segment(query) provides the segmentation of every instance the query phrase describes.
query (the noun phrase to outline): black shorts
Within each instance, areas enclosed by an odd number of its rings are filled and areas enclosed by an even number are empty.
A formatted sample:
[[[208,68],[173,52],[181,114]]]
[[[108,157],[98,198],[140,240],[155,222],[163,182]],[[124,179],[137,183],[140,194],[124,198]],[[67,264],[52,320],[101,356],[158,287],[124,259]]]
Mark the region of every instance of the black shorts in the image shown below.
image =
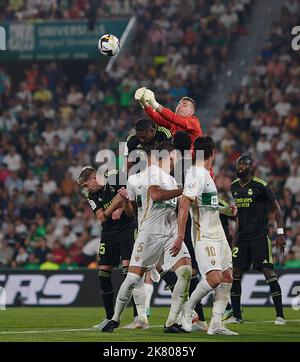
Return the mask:
[[[244,239],[238,238],[235,246],[232,251],[233,266],[244,270],[248,270],[252,264],[254,269],[260,269],[266,267],[273,268],[272,245],[270,240],[267,234],[259,234],[256,238],[250,239]]]
[[[130,260],[135,240],[135,230],[136,229],[132,228],[127,230],[120,233],[111,235],[106,233],[102,234],[101,241],[99,246],[99,250],[98,257],[99,265],[108,265],[119,266],[121,261],[126,260]]]

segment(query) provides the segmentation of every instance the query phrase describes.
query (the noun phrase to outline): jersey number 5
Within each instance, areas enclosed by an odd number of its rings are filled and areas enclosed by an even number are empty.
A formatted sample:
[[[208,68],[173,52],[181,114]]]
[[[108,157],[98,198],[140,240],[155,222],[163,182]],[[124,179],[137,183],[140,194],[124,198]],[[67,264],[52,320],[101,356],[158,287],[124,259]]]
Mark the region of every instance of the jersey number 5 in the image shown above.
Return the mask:
[[[99,250],[99,255],[101,255],[105,254],[105,243],[100,243]]]

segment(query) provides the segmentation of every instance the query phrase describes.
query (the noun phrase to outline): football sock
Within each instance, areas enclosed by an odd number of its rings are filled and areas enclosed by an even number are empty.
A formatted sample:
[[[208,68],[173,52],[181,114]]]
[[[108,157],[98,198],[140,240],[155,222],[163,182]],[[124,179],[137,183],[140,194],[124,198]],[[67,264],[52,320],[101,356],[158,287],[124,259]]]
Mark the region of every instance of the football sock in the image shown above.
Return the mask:
[[[107,319],[111,319],[114,313],[114,293],[112,284],[111,279],[112,271],[102,270],[101,269],[98,271],[98,275],[100,286],[101,292]]]
[[[133,289],[137,286],[141,278],[139,275],[130,272],[129,271],[125,280],[122,284],[119,290],[116,300],[115,308],[115,312],[112,318],[114,321],[119,322],[122,314],[127,305],[131,298]]]
[[[146,310],[149,309],[150,309],[151,300],[154,288],[152,283],[150,284],[148,283],[144,283],[144,286],[146,294]]]
[[[266,282],[269,286],[271,291],[271,295],[273,300],[276,311],[276,316],[284,318],[282,303],[282,299],[281,288],[278,282],[277,276],[275,276],[267,280],[266,281]]]
[[[196,288],[199,282],[199,280],[197,274],[194,274],[191,279],[189,291],[189,292],[190,297]],[[195,310],[198,315],[200,321],[205,321],[204,313],[203,311],[203,307],[201,303],[202,302],[198,302],[195,307]]]
[[[222,283],[215,289],[214,294],[214,299],[212,313],[212,317],[211,324],[212,326],[221,324],[222,317],[224,312],[230,296],[231,284],[232,283]]]
[[[165,281],[166,285],[171,292],[173,292],[173,290],[177,281],[177,277],[175,273],[171,271],[162,271],[160,274],[161,278]]]
[[[135,304],[138,315],[138,317],[142,319],[146,319],[147,318],[146,313],[146,291],[144,281],[142,277],[136,286],[133,290],[133,300]]]
[[[233,312],[233,316],[238,319],[242,319],[241,312],[241,279],[237,278],[233,278],[233,281],[231,289],[231,301]]]
[[[176,323],[179,314],[185,301],[187,300],[189,291],[189,287],[191,276],[192,271],[190,265],[184,265],[177,268],[176,271],[177,281],[174,288],[172,295],[171,306],[168,318],[165,325],[168,327]]]
[[[196,288],[190,297],[186,304],[187,308],[192,310],[194,309],[196,304],[201,301],[203,297],[207,295],[209,292],[213,290],[213,288],[208,284],[207,279],[205,279],[203,278],[198,284]]]
[[[132,299],[133,313],[134,317],[138,316],[138,313],[134,298],[132,298]],[[128,273],[129,266],[125,267],[124,265],[122,268],[123,279],[125,280]]]

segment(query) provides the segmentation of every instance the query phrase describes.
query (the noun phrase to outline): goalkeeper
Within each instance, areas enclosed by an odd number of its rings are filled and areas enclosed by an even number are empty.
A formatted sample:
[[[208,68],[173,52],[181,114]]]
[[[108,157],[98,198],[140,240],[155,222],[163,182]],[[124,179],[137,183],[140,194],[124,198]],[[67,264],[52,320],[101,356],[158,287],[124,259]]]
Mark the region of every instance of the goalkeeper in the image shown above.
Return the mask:
[[[194,99],[187,97],[183,97],[179,102],[176,108],[175,113],[159,104],[156,100],[153,92],[149,89],[143,87],[136,90],[135,95],[135,100],[139,102],[148,116],[158,125],[169,129],[173,136],[178,131],[186,131],[190,136],[193,144],[195,139],[203,135],[199,119],[194,115],[196,106]]]

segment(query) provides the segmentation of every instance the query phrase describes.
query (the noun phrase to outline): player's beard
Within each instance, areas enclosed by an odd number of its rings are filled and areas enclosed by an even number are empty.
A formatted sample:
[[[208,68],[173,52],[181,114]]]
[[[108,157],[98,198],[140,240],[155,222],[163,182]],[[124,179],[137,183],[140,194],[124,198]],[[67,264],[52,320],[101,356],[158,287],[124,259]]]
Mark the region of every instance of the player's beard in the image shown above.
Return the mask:
[[[249,169],[245,169],[243,170],[237,170],[237,176],[242,179],[244,179],[248,178],[251,174],[251,170]]]

